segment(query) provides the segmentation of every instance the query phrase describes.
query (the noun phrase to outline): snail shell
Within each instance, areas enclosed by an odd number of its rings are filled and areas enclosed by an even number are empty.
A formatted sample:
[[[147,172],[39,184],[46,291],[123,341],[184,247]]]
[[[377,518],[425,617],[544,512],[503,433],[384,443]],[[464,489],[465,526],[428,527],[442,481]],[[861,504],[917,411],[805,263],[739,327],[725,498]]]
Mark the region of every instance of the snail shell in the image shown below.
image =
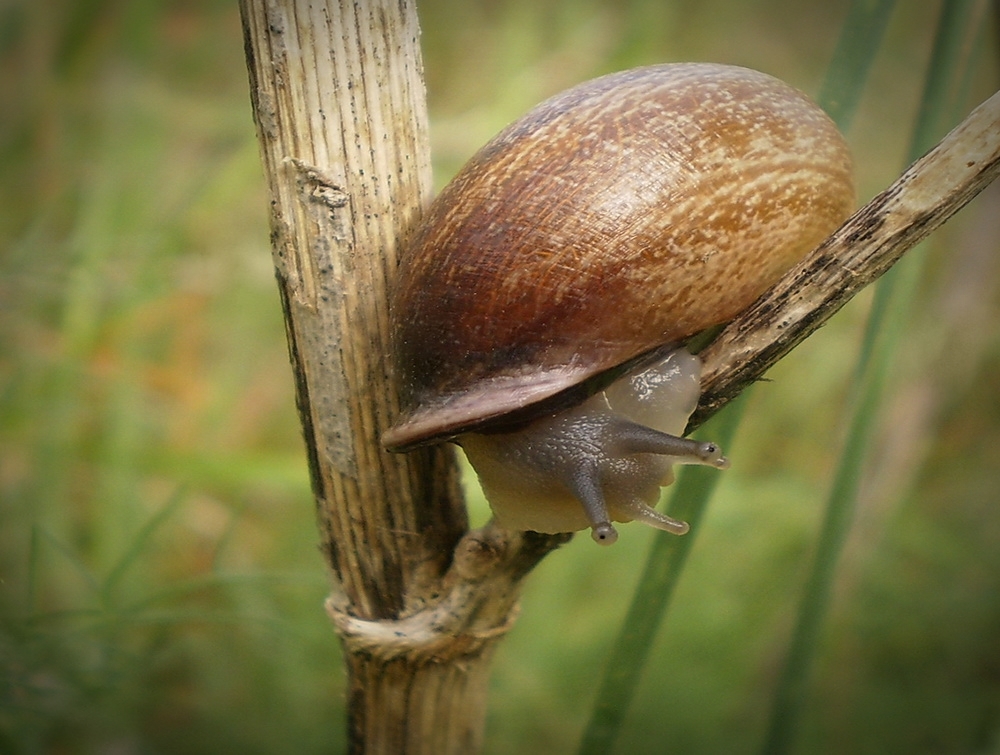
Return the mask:
[[[640,68],[598,78],[553,97],[504,130],[477,153],[435,200],[403,258],[393,310],[395,344],[404,406],[398,422],[383,438],[393,451],[453,436],[547,399],[665,344],[673,344],[739,313],[844,220],[854,206],[849,149],[830,119],[806,96],[771,76],[744,68],[710,64],[676,64]]]
[[[830,118],[803,94],[769,75],[739,67],[711,64],[673,64],[640,68],[598,78],[554,96],[505,129],[473,156],[431,206],[403,255],[392,311],[402,408],[398,421],[382,438],[388,450],[402,450],[468,433],[515,429],[594,395],[621,374],[657,362],[694,333],[727,321],[744,309],[846,218],[855,204],[849,150]]]

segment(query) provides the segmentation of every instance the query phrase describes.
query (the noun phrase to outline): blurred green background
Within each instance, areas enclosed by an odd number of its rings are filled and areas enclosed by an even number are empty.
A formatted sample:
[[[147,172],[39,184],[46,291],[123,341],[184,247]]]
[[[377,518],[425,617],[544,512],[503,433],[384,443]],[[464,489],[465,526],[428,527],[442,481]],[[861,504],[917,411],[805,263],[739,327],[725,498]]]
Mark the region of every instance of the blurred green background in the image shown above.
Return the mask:
[[[0,0],[0,753],[334,753],[342,751],[344,687],[337,641],[321,608],[328,580],[315,544],[313,511],[268,249],[267,206],[250,112],[238,11],[224,0]],[[926,274],[899,348],[819,653],[797,750],[804,753],[997,753],[1000,745],[1000,190],[982,195],[928,244]],[[752,395],[731,458],[632,706],[617,752],[745,753],[759,745],[844,429],[844,402],[870,297],[865,293],[770,373]],[[663,60],[713,60],[758,67],[815,94],[847,11],[844,1],[425,0],[420,7],[437,185],[498,129],[550,93],[607,71]],[[520,620],[496,658],[485,752],[573,753],[653,532],[631,525],[613,548],[600,549],[583,536],[547,559],[529,580]],[[902,168],[933,36],[938,3],[899,3],[851,132],[862,201],[885,186]],[[998,88],[997,15],[983,22],[976,67],[955,118]],[[485,521],[487,509],[472,489],[473,522]]]

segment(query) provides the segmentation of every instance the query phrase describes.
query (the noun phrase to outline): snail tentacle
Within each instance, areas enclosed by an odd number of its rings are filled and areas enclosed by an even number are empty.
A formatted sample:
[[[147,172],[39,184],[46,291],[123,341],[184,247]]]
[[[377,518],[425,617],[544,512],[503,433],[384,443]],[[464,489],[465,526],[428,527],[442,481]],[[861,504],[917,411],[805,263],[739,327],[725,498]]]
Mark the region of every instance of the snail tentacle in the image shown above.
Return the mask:
[[[610,434],[615,440],[615,444],[620,453],[649,453],[673,457],[674,463],[707,465],[722,469],[729,466],[728,460],[723,456],[719,447],[715,443],[698,441],[669,434],[624,418],[615,418]]]
[[[573,467],[569,473],[567,483],[571,491],[581,503],[591,524],[592,534],[593,539],[600,544],[607,545],[613,544],[617,539],[618,535],[616,530],[611,523],[605,499],[601,487],[600,470],[596,464],[584,463]]]

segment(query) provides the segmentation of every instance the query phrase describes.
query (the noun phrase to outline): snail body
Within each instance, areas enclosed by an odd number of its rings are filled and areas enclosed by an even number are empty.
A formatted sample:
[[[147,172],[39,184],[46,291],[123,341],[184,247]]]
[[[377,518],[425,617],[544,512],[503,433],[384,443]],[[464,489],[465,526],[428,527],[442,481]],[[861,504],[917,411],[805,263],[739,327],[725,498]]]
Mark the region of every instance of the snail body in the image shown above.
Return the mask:
[[[581,84],[541,104],[481,148],[435,200],[404,253],[393,303],[394,340],[403,406],[399,420],[382,438],[389,450],[404,450],[424,443],[455,440],[466,450],[501,525],[554,533],[591,527],[598,542],[614,541],[613,521],[636,519],[679,533],[685,527],[651,510],[661,484],[669,483],[671,462],[727,465],[717,448],[678,437],[697,401],[698,362],[678,349],[691,336],[742,311],[847,217],[854,205],[849,151],[830,119],[803,94],[770,76],[743,68],[710,64],[673,64],[634,69]],[[661,395],[677,395],[686,409],[665,422],[652,418],[650,408],[614,381],[658,386]]]
[[[460,437],[463,449],[478,474],[484,491],[501,525],[513,529],[555,533],[593,527],[593,537],[601,544],[615,540],[615,531],[609,522],[637,520],[678,535],[687,532],[687,525],[654,510],[662,487],[673,482],[673,463],[701,463],[723,468],[729,464],[714,443],[698,443],[679,437],[697,404],[700,386],[700,360],[683,349],[676,349],[650,367],[637,369],[623,376],[579,404],[528,423],[523,429],[500,433],[468,433]]]

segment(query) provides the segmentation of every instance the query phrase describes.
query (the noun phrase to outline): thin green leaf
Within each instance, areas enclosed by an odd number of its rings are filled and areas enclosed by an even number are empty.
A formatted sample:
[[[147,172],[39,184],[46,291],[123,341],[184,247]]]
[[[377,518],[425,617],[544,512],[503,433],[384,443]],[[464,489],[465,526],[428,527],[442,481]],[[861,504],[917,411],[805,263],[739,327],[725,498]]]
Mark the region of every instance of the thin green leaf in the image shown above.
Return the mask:
[[[182,488],[178,488],[164,506],[151,516],[135,535],[128,548],[111,570],[105,579],[101,589],[102,597],[106,605],[110,605],[114,592],[128,571],[132,566],[146,550],[149,542],[153,535],[161,526],[176,510],[186,497],[186,491]]]
[[[888,21],[895,4],[895,0],[856,0],[851,6],[817,100],[842,130],[847,130],[858,105],[868,73],[880,47]]]
[[[36,609],[36,600],[38,589],[38,582],[40,549],[39,545],[40,535],[38,523],[32,523],[27,562],[27,569],[25,591],[25,615],[32,615]]]
[[[147,610],[154,605],[180,600],[197,593],[227,587],[246,587],[258,589],[267,584],[276,584],[287,583],[298,587],[309,586],[321,589],[328,586],[328,581],[322,573],[304,572],[258,572],[241,574],[213,572],[171,583],[167,587],[148,594],[143,594],[142,599],[123,608],[123,612],[136,614]]]
[[[798,618],[775,694],[771,718],[762,751],[770,755],[790,752],[806,702],[808,678],[818,645],[840,556],[851,525],[865,460],[874,430],[885,383],[920,276],[922,254],[884,275],[877,285],[855,371],[855,392],[850,427],[833,481],[813,561],[799,609]],[[952,0],[944,4],[907,163],[915,159],[930,147],[947,114],[954,110],[949,95],[964,74],[960,66],[968,64],[969,56],[960,54],[975,31],[976,0]]]
[[[595,755],[609,752],[617,736],[664,615],[696,537],[700,521],[720,477],[714,470],[687,466],[680,474],[671,498],[669,515],[689,523],[691,529],[687,535],[679,537],[665,533],[657,533],[618,638],[614,644],[580,748],[581,755]],[[744,401],[741,397],[710,421],[703,432],[714,439],[724,448],[730,445],[742,416]]]
[[[579,751],[583,755],[609,752],[617,737],[657,631],[662,621],[696,534],[697,525],[718,480],[718,475],[705,474],[705,470],[687,469],[679,479],[672,497],[671,515],[689,521],[692,531],[683,538],[656,537],[622,628],[615,642]],[[874,58],[881,44],[887,22],[895,0],[856,0],[851,7],[818,102],[845,130],[854,113]],[[732,408],[721,414],[712,434],[724,447],[735,434],[743,409]]]
[[[96,577],[89,569],[76,552],[49,532],[43,527],[36,525],[36,531],[39,537],[49,543],[57,553],[61,554],[72,567],[74,572],[80,577],[88,588],[95,594],[100,593],[100,586]]]

